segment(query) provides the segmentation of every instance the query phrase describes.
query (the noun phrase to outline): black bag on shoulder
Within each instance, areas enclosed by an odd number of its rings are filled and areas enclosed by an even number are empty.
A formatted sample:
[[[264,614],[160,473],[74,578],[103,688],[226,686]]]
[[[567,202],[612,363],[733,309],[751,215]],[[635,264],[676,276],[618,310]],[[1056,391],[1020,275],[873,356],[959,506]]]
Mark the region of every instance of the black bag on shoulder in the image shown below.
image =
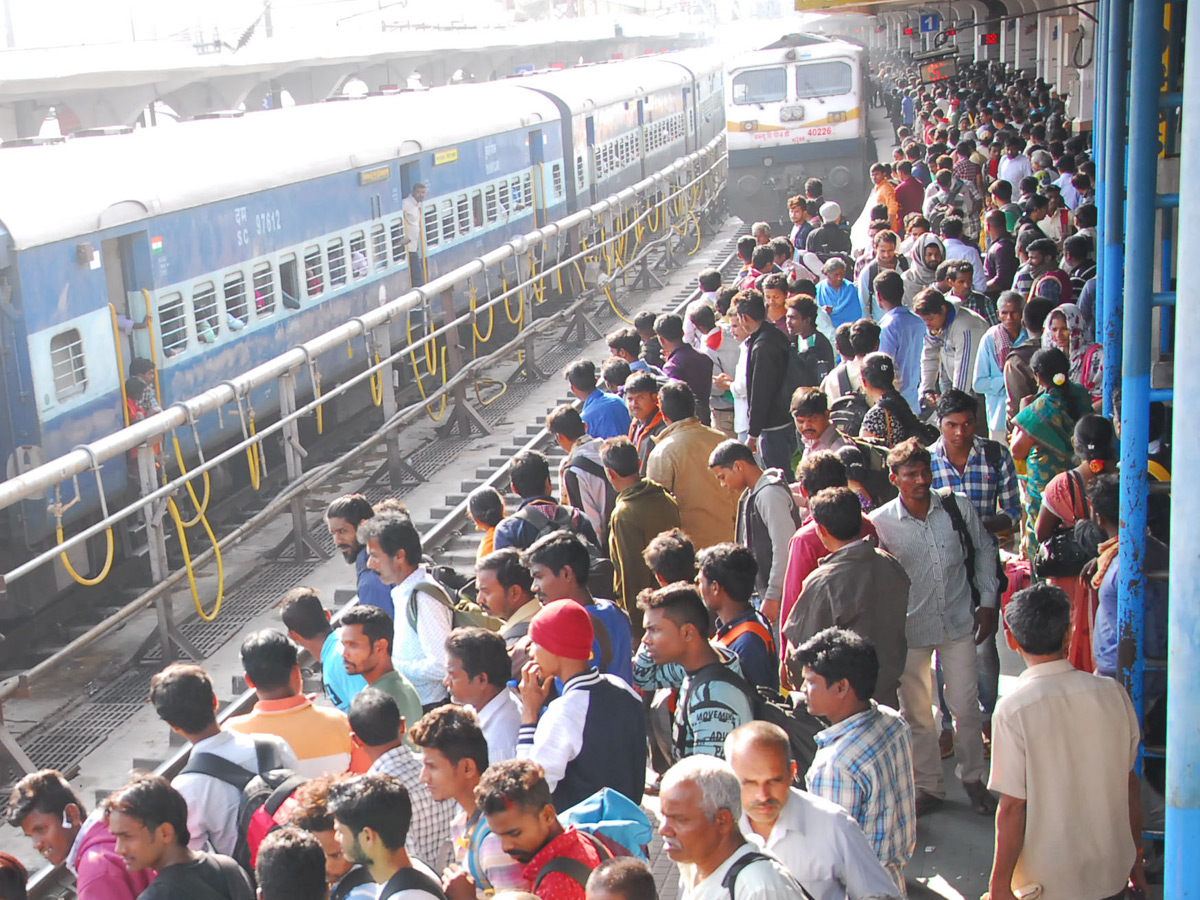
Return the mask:
[[[1087,527],[1091,512],[1081,477],[1076,471],[1069,471],[1068,476],[1068,487],[1074,508],[1077,500],[1082,500],[1084,512],[1072,528],[1061,527],[1037,547],[1033,567],[1038,578],[1078,576],[1086,563],[1095,556],[1087,550],[1081,538],[1081,526]]]

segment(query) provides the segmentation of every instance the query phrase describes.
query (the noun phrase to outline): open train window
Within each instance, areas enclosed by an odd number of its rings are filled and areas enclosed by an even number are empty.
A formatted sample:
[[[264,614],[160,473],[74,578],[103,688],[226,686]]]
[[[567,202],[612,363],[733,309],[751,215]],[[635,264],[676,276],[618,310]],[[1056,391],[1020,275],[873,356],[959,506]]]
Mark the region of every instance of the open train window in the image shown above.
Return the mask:
[[[381,271],[387,268],[389,261],[389,244],[387,228],[382,224],[373,226],[371,234],[372,264],[375,271]],[[392,224],[394,228],[398,220],[394,220]]]
[[[186,349],[188,344],[188,330],[182,294],[178,292],[173,292],[160,297],[158,305],[158,325],[164,356],[172,356]]]
[[[786,99],[787,89],[786,71],[782,66],[744,71],[735,76],[732,81],[733,95],[733,103],[739,105],[778,102]]]
[[[289,253],[284,256],[279,257],[279,288],[280,298],[287,309],[300,309],[300,268],[296,264],[296,254]],[[317,255],[317,265],[320,266],[322,256],[318,250]],[[314,246],[311,250],[316,250]]]
[[[349,243],[351,271],[351,277],[357,279],[365,277],[369,271],[369,263],[366,250],[366,234],[362,231],[358,231],[351,234]]]
[[[235,331],[240,330],[248,321],[248,310],[245,275],[240,272],[234,272],[226,276],[223,287],[226,317],[226,322],[231,329]],[[234,325],[235,319],[238,324]]]
[[[407,243],[403,216],[390,221],[389,230],[391,242],[391,258],[393,263],[400,264],[406,261]]]
[[[475,228],[481,228],[484,224],[484,211],[483,196],[481,191],[476,190],[472,192],[471,199],[472,222]]]
[[[330,288],[337,288],[345,285],[347,280],[346,264],[344,243],[341,238],[335,238],[328,241],[327,250],[329,273]]]
[[[431,203],[425,206],[424,211],[424,221],[425,247],[432,248],[440,243],[440,236],[438,214],[436,205]]]
[[[796,79],[797,95],[800,99],[824,97],[851,93],[854,87],[852,66],[845,61],[825,61],[801,64],[796,67]]]
[[[510,193],[513,211],[519,211],[525,208],[526,202],[521,187],[521,180],[520,176],[515,176],[511,179],[510,188]]]
[[[319,296],[325,290],[324,271],[320,246],[309,246],[305,251],[305,277],[306,293],[309,298]]]
[[[257,318],[265,318],[273,314],[275,310],[275,288],[271,262],[267,261],[255,266],[253,276],[254,303]]]
[[[470,202],[466,193],[460,195],[456,198],[457,232],[461,237],[469,233],[471,229],[471,225]]]
[[[552,176],[552,186],[555,197],[561,198],[564,192],[563,181],[563,168],[561,163],[554,163],[551,170]]]
[[[485,188],[484,196],[485,210],[488,224],[496,222],[499,216],[496,189],[495,185],[490,185]]]
[[[198,339],[203,343],[214,343],[219,336],[221,329],[215,284],[210,281],[198,284],[193,288],[192,297],[192,308]]]
[[[71,328],[52,336],[50,343],[50,357],[56,396],[61,401],[83,393],[87,387],[87,374],[81,335],[78,329]]]

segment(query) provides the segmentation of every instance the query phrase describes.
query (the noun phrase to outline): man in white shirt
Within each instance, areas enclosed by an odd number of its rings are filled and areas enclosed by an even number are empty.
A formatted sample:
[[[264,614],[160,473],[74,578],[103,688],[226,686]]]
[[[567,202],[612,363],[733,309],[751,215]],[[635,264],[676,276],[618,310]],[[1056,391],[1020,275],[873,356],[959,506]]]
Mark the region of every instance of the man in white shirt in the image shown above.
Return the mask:
[[[177,733],[193,745],[188,764],[171,784],[187,800],[188,814],[189,848],[202,851],[207,844],[216,853],[231,855],[237,842],[237,817],[242,798],[241,787],[255,774],[277,768],[295,769],[298,764],[294,753],[285,741],[273,735],[240,733],[222,730],[216,720],[216,697],[209,675],[199,665],[173,664],[156,674],[151,681],[150,698],[159,716]]]
[[[508,687],[511,665],[503,636],[483,628],[456,628],[446,641],[448,671],[444,682],[454,702],[465,706],[475,712],[487,743],[489,765],[515,757],[521,721],[521,701],[514,691]]]
[[[679,865],[681,900],[799,900],[804,896],[801,887],[777,858],[761,853],[742,834],[738,824],[742,814],[740,784],[728,763],[713,756],[701,754],[685,758],[674,765],[662,778],[660,789],[660,824],[658,829],[669,857]]]
[[[407,255],[412,286],[422,286],[425,282],[421,250],[421,240],[423,224],[422,205],[428,189],[424,183],[419,182],[412,186],[411,192],[403,201],[402,208],[407,246]]]
[[[443,683],[446,673],[445,641],[452,629],[453,616],[444,589],[434,581],[421,564],[422,554],[421,538],[410,517],[399,513],[385,513],[363,521],[358,529],[358,539],[368,550],[368,567],[377,572],[384,583],[392,586],[392,596],[395,613],[395,630],[392,653],[395,669],[411,681],[426,712],[447,701],[448,693]]]
[[[857,822],[835,803],[793,787],[797,767],[791,756],[787,734],[778,725],[756,720],[736,728],[725,740],[725,757],[740,782],[743,811],[739,823],[741,832],[758,847],[777,857],[814,900],[862,900],[869,897],[893,897],[898,891]]]
[[[1020,188],[1020,183],[1023,178],[1032,174],[1032,167],[1029,159],[1024,153],[1024,141],[1016,137],[1008,139],[1005,149],[1005,154],[999,159],[997,174],[999,179],[1009,182],[1012,186],[1014,195],[1019,194]]]

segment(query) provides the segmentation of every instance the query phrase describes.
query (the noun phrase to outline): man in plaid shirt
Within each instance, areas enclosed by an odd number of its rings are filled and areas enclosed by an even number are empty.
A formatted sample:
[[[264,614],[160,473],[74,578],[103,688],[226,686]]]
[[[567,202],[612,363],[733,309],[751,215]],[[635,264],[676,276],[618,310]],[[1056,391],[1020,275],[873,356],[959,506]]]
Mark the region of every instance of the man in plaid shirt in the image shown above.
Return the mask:
[[[1020,520],[1020,497],[1015,467],[1008,447],[1001,443],[976,436],[976,425],[979,406],[976,397],[954,388],[946,392],[939,400],[936,409],[942,436],[931,446],[933,487],[965,494],[978,513],[985,529],[992,538],[992,546],[977,552],[999,553],[995,535],[1011,531]],[[992,713],[997,702],[1000,666],[995,633],[976,646],[979,671],[979,696],[985,742],[990,745]],[[950,722],[949,714],[943,702],[943,722]]]
[[[809,712],[833,723],[815,736],[818,750],[805,778],[809,792],[841,805],[859,823],[882,864],[904,896],[904,869],[916,846],[916,794],[909,726],[898,713],[871,700],[880,665],[875,650],[867,640],[845,629],[828,628],[804,643],[788,658],[792,683],[802,683]]]

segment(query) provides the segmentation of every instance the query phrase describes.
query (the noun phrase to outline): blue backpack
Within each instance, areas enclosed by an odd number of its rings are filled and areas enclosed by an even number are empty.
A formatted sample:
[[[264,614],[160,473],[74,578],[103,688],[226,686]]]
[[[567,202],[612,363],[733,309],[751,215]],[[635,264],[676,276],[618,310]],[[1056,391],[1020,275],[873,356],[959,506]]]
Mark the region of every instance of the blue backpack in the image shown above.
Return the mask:
[[[559,814],[560,824],[591,836],[601,857],[633,856],[648,862],[648,848],[653,836],[653,827],[639,806],[617,791],[606,787]],[[484,839],[491,833],[485,818],[478,808],[468,821],[464,835],[468,841],[465,867],[474,880],[479,891],[487,892],[495,890],[479,861],[479,850]],[[565,874],[579,882],[582,887],[586,881],[586,874],[563,870]]]

